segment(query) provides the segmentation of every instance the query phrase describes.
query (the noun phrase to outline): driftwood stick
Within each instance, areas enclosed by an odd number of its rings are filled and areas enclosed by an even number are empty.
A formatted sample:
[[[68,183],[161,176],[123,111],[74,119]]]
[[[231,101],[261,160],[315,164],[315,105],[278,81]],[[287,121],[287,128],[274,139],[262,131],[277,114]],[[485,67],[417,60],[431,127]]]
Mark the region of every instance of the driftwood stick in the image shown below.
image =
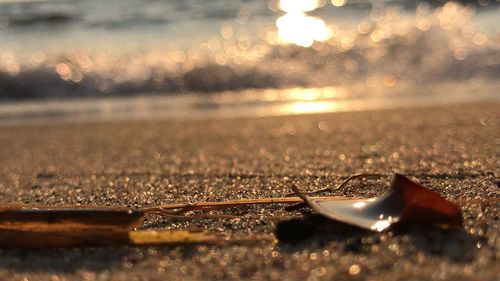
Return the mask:
[[[138,246],[151,245],[162,245],[175,244],[179,245],[192,244],[240,244],[270,242],[277,241],[273,235],[239,235],[217,234],[206,232],[198,232],[179,230],[162,230],[158,231],[150,230],[143,230],[141,231],[131,231],[129,234],[129,244]]]

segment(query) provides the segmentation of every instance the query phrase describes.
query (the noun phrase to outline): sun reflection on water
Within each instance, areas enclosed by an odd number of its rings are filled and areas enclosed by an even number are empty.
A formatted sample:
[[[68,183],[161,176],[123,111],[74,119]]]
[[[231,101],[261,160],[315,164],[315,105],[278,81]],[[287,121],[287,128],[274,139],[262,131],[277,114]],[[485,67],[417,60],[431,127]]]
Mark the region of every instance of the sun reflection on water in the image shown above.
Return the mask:
[[[280,104],[279,114],[301,114],[322,113],[338,111],[343,107],[342,103],[338,103],[338,99],[344,97],[345,93],[343,88],[331,87],[326,87],[324,88],[314,88],[304,89],[298,88],[287,90],[282,94],[281,98],[285,100],[289,100],[293,102]]]
[[[280,110],[280,114],[304,114],[321,113],[334,112],[339,110],[338,102],[332,101],[303,101],[299,102],[295,102],[290,104],[283,105]]]
[[[323,42],[328,40],[331,36],[331,32],[322,19],[306,15],[306,13],[314,10],[324,4],[318,0],[280,0],[279,8],[287,13],[276,20],[276,25],[278,29],[278,35],[280,40],[285,43],[292,43],[304,47],[311,47],[315,41]]]

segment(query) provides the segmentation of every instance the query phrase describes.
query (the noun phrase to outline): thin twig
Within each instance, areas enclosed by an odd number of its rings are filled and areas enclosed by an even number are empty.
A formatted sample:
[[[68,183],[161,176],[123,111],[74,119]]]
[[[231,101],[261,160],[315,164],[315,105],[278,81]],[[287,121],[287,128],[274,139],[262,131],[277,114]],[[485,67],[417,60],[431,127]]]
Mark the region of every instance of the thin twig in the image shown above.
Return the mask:
[[[237,206],[258,205],[281,204],[291,204],[298,203],[302,202],[302,199],[298,197],[280,197],[276,198],[264,198],[250,199],[230,200],[219,202],[208,202],[186,203],[181,203],[171,204],[139,209],[141,211],[147,214],[156,214],[161,213],[167,215],[179,215],[188,211],[201,210],[209,210],[233,207]],[[339,200],[347,198],[336,196],[326,196],[321,197],[312,197],[315,199],[334,199]],[[168,212],[168,210],[172,210],[174,212]]]
[[[232,220],[239,219],[243,219],[256,220],[263,219],[271,221],[276,221],[293,219],[297,219],[303,216],[282,215],[276,216],[265,216],[267,217],[252,215],[236,215],[214,214],[205,214],[183,215],[175,215],[160,213],[149,213],[149,215],[156,215],[171,219],[178,220],[187,220],[203,218],[208,219]]]
[[[201,210],[205,211],[210,210],[232,207],[246,205],[257,205],[280,204],[293,204],[286,209],[289,210],[294,210],[303,207],[303,200],[298,197],[283,197],[279,198],[263,198],[253,199],[233,200],[229,200],[221,202],[202,202],[179,204],[172,204],[153,207],[140,209],[142,211],[146,213],[153,213],[171,217],[180,215],[190,211]],[[312,195],[327,191],[331,191],[336,189],[340,189],[353,179],[373,177],[378,178],[385,176],[381,174],[357,174],[350,176],[337,186],[333,188],[327,188],[321,189],[304,194],[308,195]],[[336,197],[319,197],[315,199],[346,199],[338,196]],[[295,194],[290,194],[286,196],[294,195]],[[171,212],[167,211],[171,209]]]
[[[309,195],[313,195],[324,192],[328,191],[330,192],[334,190],[340,189],[346,185],[349,182],[354,179],[363,178],[370,178],[368,177],[379,178],[384,176],[386,175],[380,174],[354,174],[356,175],[352,175],[345,179],[345,180],[335,187],[330,187],[321,189],[306,193],[302,194]],[[300,209],[306,206],[306,205],[303,201],[298,203],[290,205],[285,208],[286,211],[292,211]],[[290,193],[292,194],[287,194],[290,195],[297,195],[297,193]]]
[[[387,176],[388,175],[380,174],[369,174],[362,173],[358,174],[355,174],[350,176],[338,185],[334,187],[330,187],[319,189],[311,192],[303,193],[306,195],[313,195],[318,194],[324,192],[332,192],[333,190],[337,190],[342,188],[343,187],[352,180],[356,179],[365,178],[379,178]],[[294,193],[292,193],[292,195],[297,195]]]

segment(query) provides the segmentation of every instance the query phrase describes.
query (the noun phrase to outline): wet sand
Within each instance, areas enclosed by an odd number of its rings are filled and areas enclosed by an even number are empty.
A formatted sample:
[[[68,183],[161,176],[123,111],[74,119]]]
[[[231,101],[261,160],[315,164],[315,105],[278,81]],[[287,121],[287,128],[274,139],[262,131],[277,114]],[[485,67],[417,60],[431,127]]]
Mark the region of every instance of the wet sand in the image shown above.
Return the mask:
[[[251,245],[118,247],[31,251],[0,249],[0,280],[232,280],[236,279],[269,280],[348,280],[353,279],[382,280],[495,280],[499,274],[500,195],[498,175],[499,121],[500,103],[488,103],[421,108],[295,116],[214,120],[109,122],[0,128],[0,201],[51,205],[76,204],[137,207],[168,203],[280,196],[289,193],[292,182],[304,190],[335,185],[352,173],[403,173],[458,203],[464,212],[464,230],[455,231],[418,227],[380,234],[355,231],[346,232],[330,225],[318,228],[318,234],[298,244],[255,244]],[[242,234],[273,233],[276,225],[274,217],[289,215],[278,206],[229,209],[226,213],[244,216],[236,220],[216,220],[200,219],[189,221],[148,220],[145,228],[202,229],[216,232],[227,231]],[[379,195],[388,185],[389,179],[354,182],[344,189],[335,191],[336,195],[363,197]]]

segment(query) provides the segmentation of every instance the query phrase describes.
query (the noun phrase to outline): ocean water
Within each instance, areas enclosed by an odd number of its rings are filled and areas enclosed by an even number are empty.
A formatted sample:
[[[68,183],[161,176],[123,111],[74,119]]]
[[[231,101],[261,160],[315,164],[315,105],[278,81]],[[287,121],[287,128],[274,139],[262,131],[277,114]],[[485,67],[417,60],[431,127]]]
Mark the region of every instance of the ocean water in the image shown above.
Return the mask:
[[[468,101],[498,99],[500,90],[500,6],[497,0],[449,2],[441,1],[323,0],[212,0],[159,1],[151,0],[80,0],[27,1],[23,0],[0,0],[0,120],[59,112],[75,112],[66,107],[71,101],[96,103],[89,112],[100,112],[103,99],[113,104],[140,104],[158,103],[157,99],[169,99],[163,103],[183,104],[177,107],[219,109],[224,105],[273,105],[280,103],[322,101],[339,104],[351,101],[361,104],[371,101],[378,104],[399,104],[393,100],[405,100],[409,104],[425,101]],[[342,106],[310,106],[310,111],[334,111]],[[140,110],[130,105],[128,111]]]

